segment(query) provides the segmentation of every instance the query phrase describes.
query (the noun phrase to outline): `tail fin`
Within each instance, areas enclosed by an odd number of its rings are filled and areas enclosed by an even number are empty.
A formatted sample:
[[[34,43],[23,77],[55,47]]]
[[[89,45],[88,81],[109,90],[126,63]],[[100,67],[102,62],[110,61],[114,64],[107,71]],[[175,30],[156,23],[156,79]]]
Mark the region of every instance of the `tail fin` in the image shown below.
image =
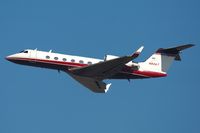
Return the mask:
[[[180,53],[181,51],[191,47],[195,45],[191,44],[187,44],[185,45],[178,46],[176,47],[163,49],[163,48],[158,49],[153,55],[144,62],[142,63],[144,63],[144,67],[143,69],[152,71],[161,72],[167,72],[167,71],[172,63],[174,61],[172,60],[181,61]]]

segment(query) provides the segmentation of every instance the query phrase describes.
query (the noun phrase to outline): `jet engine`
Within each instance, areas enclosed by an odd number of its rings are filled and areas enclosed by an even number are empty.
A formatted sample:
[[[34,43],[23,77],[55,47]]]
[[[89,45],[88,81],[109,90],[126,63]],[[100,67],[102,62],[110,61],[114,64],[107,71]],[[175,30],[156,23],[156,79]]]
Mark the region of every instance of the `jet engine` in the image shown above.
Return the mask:
[[[132,70],[137,70],[141,67],[140,66],[139,64],[132,61],[128,63],[125,65],[131,67]]]

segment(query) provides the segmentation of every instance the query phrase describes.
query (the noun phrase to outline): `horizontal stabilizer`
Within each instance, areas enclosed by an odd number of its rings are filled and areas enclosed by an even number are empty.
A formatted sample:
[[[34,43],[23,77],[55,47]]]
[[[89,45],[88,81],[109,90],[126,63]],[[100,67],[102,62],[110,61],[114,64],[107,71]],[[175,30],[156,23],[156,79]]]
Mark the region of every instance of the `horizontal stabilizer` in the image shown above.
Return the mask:
[[[158,53],[163,54],[169,56],[174,56],[175,58],[175,60],[180,61],[181,61],[180,53],[181,51],[194,46],[193,44],[185,44],[187,45],[176,46],[178,47],[166,48],[167,49],[161,48],[156,51],[156,53]]]
[[[175,47],[169,48],[165,48],[167,49],[162,48],[158,49],[156,53],[160,53],[171,54],[176,54],[181,51],[183,50],[191,47],[195,45],[191,44],[186,44],[188,45],[183,45]]]

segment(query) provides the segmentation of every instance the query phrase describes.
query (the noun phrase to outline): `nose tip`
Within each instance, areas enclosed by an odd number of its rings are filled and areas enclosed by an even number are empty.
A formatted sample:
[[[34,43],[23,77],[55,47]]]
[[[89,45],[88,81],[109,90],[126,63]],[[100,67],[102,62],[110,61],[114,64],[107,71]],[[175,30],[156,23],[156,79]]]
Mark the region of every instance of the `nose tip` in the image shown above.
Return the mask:
[[[4,58],[9,61],[11,59],[9,58],[11,57],[7,56]]]
[[[12,58],[11,55],[7,56],[4,58],[9,61],[13,60],[10,58]]]

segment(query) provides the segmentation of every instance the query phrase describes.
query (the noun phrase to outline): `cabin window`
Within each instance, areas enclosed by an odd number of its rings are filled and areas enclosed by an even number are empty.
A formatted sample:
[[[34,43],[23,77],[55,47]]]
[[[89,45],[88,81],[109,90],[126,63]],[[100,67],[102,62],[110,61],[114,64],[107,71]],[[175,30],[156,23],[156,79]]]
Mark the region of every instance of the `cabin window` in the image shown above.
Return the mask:
[[[55,60],[58,60],[58,57],[54,57]]]
[[[24,51],[24,53],[28,53],[28,51]]]
[[[74,59],[70,59],[72,60],[70,61],[74,63],[76,61]]]
[[[66,61],[68,59],[64,58],[63,57],[63,61]]]
[[[84,64],[84,61],[82,60],[80,60],[79,63]]]
[[[88,65],[92,65],[92,62],[90,61],[89,60]]]
[[[46,59],[50,59],[50,55],[49,57],[47,54]]]

